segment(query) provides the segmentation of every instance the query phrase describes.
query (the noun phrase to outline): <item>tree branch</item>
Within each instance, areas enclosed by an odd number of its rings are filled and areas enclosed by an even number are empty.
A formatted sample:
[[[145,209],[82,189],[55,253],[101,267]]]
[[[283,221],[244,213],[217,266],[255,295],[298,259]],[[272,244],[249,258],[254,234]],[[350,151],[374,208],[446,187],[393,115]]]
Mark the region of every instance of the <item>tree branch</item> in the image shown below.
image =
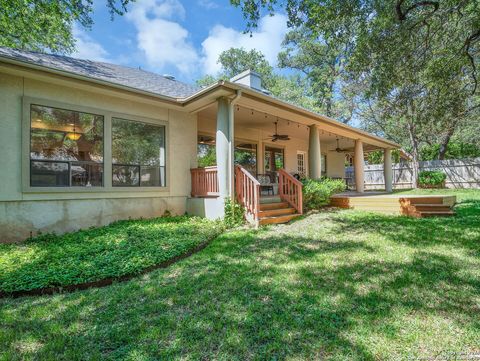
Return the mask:
[[[420,1],[410,6],[404,11],[402,11],[402,6],[404,2],[404,0],[398,0],[396,5],[396,9],[397,17],[399,21],[405,21],[408,14],[408,13],[418,8],[422,7],[431,6],[434,8],[432,12],[432,13],[436,12],[439,8],[439,2],[435,1]]]

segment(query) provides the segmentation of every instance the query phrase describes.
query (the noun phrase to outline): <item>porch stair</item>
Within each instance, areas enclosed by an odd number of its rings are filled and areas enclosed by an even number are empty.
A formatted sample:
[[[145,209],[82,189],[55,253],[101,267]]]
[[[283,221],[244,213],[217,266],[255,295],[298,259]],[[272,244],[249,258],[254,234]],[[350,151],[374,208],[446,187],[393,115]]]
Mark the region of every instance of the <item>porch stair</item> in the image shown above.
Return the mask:
[[[294,208],[290,206],[287,202],[283,202],[279,197],[262,197],[260,200],[260,208],[258,222],[259,225],[275,224],[279,224],[286,223],[299,216],[300,216]]]

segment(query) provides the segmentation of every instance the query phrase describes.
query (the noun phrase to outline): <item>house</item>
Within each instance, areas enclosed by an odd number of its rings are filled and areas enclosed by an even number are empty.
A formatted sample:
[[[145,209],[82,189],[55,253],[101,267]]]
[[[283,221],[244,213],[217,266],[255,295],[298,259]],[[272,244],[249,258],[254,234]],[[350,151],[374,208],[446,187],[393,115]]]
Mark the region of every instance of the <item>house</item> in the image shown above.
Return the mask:
[[[322,176],[344,178],[345,153],[354,153],[357,191],[363,192],[363,153],[381,148],[385,153],[386,190],[391,190],[391,149],[398,148],[397,144],[272,97],[262,86],[259,75],[248,70],[229,81],[222,81],[202,89],[180,82],[171,77],[117,65],[54,55],[0,48],[0,167],[0,241],[18,241],[41,232],[65,232],[87,227],[103,225],[119,219],[160,216],[167,211],[173,214],[192,213],[214,218],[222,216],[224,199],[233,195],[246,207],[252,221],[259,221],[261,211],[269,211],[272,222],[289,220],[278,216],[301,212],[301,189],[293,174],[303,174],[315,178]],[[197,168],[197,150],[205,152],[215,146],[216,167]],[[260,196],[280,194],[288,209],[284,210],[268,206],[260,207]]]

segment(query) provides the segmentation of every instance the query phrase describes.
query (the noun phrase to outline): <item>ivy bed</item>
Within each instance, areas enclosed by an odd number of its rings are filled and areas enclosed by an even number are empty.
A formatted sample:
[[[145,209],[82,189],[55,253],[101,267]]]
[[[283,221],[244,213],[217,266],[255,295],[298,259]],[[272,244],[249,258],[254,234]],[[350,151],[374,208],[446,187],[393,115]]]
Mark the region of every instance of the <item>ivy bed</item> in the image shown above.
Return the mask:
[[[61,235],[45,234],[19,244],[0,244],[0,297],[34,294],[47,294],[67,290],[83,289],[91,287],[108,285],[114,282],[128,279],[156,268],[162,268],[203,248],[224,230],[223,224],[196,217],[181,216],[150,219],[119,221],[104,227],[89,229]]]

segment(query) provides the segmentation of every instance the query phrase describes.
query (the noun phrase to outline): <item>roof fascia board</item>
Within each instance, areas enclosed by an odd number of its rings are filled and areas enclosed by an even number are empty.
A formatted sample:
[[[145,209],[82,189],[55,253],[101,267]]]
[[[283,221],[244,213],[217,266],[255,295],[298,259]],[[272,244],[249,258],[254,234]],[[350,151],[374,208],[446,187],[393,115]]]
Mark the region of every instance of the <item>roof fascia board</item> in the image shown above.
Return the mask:
[[[0,66],[13,72],[17,71],[18,74],[29,75],[35,78],[41,78],[41,80],[49,80],[44,77],[38,75],[39,73],[47,73],[51,75],[56,76],[58,80],[73,79],[83,83],[86,87],[90,87],[94,84],[104,89],[113,89],[118,92],[119,91],[127,93],[130,95],[133,93],[141,96],[156,102],[160,101],[176,108],[181,108],[182,104],[179,99],[141,90],[134,88],[77,74],[72,72],[64,71],[17,60],[0,56]]]

